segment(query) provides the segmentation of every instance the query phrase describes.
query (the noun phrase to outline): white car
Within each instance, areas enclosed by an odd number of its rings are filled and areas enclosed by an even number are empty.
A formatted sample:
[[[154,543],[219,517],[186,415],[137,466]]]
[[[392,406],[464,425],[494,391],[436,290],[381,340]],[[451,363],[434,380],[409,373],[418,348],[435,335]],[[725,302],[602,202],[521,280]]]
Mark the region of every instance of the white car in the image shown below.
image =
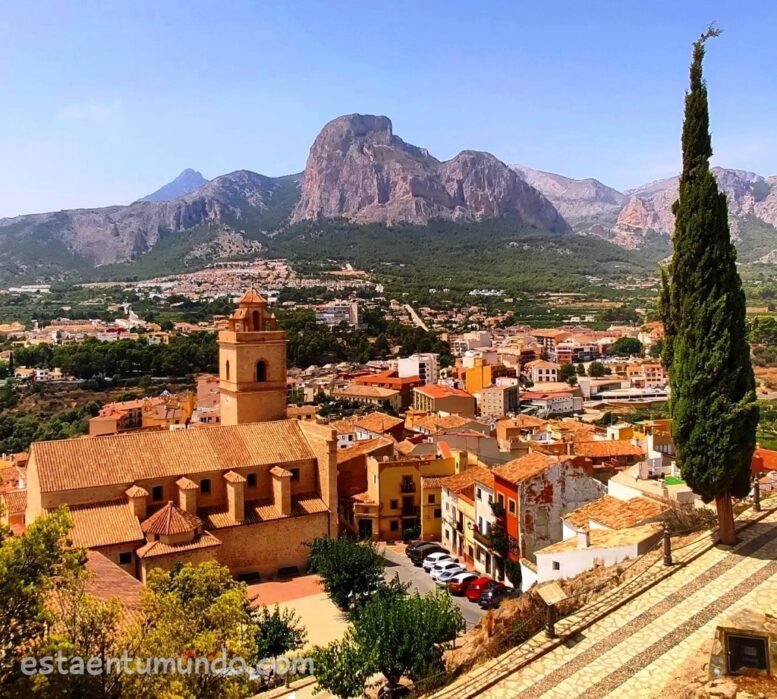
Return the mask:
[[[449,583],[465,579],[469,576],[475,580],[478,576],[466,570],[457,570],[451,569],[440,574],[436,579],[436,584],[442,586],[447,586]]]
[[[434,581],[438,580],[441,575],[448,572],[462,572],[466,570],[465,566],[455,561],[444,561],[435,565],[431,570],[431,576]]]
[[[423,569],[428,573],[434,565],[445,560],[457,561],[457,559],[449,553],[442,552],[439,552],[428,555],[423,561]]]

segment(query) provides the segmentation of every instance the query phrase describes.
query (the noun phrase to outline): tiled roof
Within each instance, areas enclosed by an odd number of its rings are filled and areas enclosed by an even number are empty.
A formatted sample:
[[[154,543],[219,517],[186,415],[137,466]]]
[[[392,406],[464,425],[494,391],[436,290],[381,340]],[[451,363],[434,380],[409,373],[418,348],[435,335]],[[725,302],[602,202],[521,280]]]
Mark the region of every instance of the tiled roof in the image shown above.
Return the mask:
[[[327,423],[327,427],[334,429],[339,434],[349,434],[355,432],[355,427],[356,419],[352,417],[332,421]]]
[[[291,478],[292,474],[291,472],[278,466],[276,466],[270,469],[270,474],[278,478]]]
[[[21,490],[13,490],[3,493],[0,497],[5,503],[8,515],[17,515],[25,513],[27,501],[27,492],[26,488]]]
[[[239,300],[237,304],[251,304],[266,303],[266,298],[265,300],[253,286],[247,290]]]
[[[441,485],[451,492],[461,493],[478,481],[487,485],[493,485],[494,478],[493,473],[490,469],[479,466],[474,466],[461,473],[445,477],[441,481]]]
[[[282,515],[271,499],[246,502],[243,523],[234,523],[227,506],[217,506],[200,510],[205,529],[215,530],[221,528],[236,526],[240,524],[253,524],[290,517],[301,516],[326,512],[327,508],[322,499],[317,494],[304,494],[292,497],[292,511],[290,515]]]
[[[381,434],[390,430],[405,422],[403,419],[377,411],[360,418],[355,422],[356,426],[374,433]]]
[[[139,480],[181,476],[194,473],[282,463],[315,458],[302,433],[300,424],[296,419],[231,426],[213,426],[206,429],[145,432],[105,436],[93,439],[72,439],[34,443],[30,454],[37,466],[41,492],[47,492],[125,483],[130,484]]]
[[[356,384],[352,383],[344,388],[334,390],[332,394],[337,395],[388,399],[399,394],[398,390],[384,388],[376,386]]]
[[[510,461],[494,469],[494,474],[513,484],[518,484],[539,474],[558,461],[556,458],[538,453],[531,453]]]
[[[91,550],[87,552],[86,569],[92,574],[85,580],[85,591],[100,599],[105,600],[115,598],[121,602],[125,610],[130,612],[139,610],[141,602],[141,593],[144,587],[140,581],[98,551]]]
[[[454,429],[468,425],[473,422],[472,418],[463,417],[458,415],[446,415],[444,416],[430,415],[415,420],[415,427],[424,429],[432,433],[436,432],[443,429]]]
[[[159,540],[153,541],[147,543],[136,551],[136,555],[142,559],[173,554],[179,554],[183,552],[199,549],[221,546],[222,542],[214,536],[208,532],[203,532],[192,541],[178,544],[166,544]]]
[[[376,504],[375,501],[370,498],[368,492],[366,491],[364,492],[358,493],[351,496],[351,500],[352,500],[358,503],[365,504]]]
[[[661,524],[649,524],[638,527],[615,530],[601,529],[594,529],[589,532],[590,544],[586,550],[600,550],[615,547],[634,545],[650,539],[659,537],[662,530]],[[535,555],[553,554],[578,550],[578,538],[574,536],[535,551]]]
[[[502,426],[505,428],[529,428],[542,427],[546,426],[547,421],[530,415],[519,415],[514,418],[502,420],[498,421],[497,426]]]
[[[80,548],[87,548],[140,541],[145,539],[139,523],[126,500],[123,499],[92,504],[70,505],[70,513],[73,523],[71,538],[74,546]]]
[[[454,397],[472,398],[471,394],[464,390],[455,388],[441,384],[428,384],[424,386],[414,388],[414,391],[417,391],[429,397],[437,399],[439,398]]]
[[[185,477],[182,477],[176,481],[176,485],[182,490],[196,490],[200,487],[190,479]],[[127,492],[129,493],[129,489]]]
[[[133,485],[124,492],[128,498],[134,498],[147,497],[149,494],[147,490],[137,485]]]
[[[622,456],[628,456],[639,457],[644,456],[644,451],[627,440],[596,440],[592,441],[578,441],[574,442],[574,451],[576,455],[583,456],[590,458],[608,458]]]
[[[238,473],[234,471],[228,471],[223,477],[227,482],[232,483],[246,483],[246,478]],[[276,468],[281,468],[279,467],[273,467],[271,471]]]
[[[429,477],[421,477],[422,488],[427,489],[440,488],[443,484],[444,477],[434,476]]]
[[[173,502],[169,502],[141,523],[141,528],[144,533],[166,536],[195,531],[203,525],[199,517],[176,506]]]
[[[610,529],[621,529],[635,526],[646,520],[659,516],[669,508],[662,503],[642,496],[627,500],[621,500],[610,495],[606,495],[583,506],[562,517],[566,522],[578,529],[588,529],[590,519]]]
[[[525,366],[529,368],[546,369],[558,369],[560,368],[558,364],[549,361],[539,359],[528,362]]]
[[[352,446],[347,448],[338,450],[337,455],[337,463],[341,464],[359,456],[365,455],[377,450],[388,446],[394,444],[394,440],[388,437],[380,437],[375,439],[359,441]]]

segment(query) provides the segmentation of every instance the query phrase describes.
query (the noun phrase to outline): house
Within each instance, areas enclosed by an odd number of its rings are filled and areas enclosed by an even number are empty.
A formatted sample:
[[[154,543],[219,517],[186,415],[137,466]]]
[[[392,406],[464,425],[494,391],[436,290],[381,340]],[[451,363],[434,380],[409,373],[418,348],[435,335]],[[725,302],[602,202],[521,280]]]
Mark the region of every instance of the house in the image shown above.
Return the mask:
[[[551,456],[535,452],[530,453],[493,469],[495,498],[504,510],[504,525],[510,544],[509,557],[517,561],[522,557],[530,559],[534,551],[563,538],[562,516],[584,504],[600,497],[606,492],[604,486],[589,476],[579,459]]]
[[[454,414],[466,417],[474,418],[476,413],[476,400],[471,394],[464,390],[438,384],[430,384],[422,387],[418,387],[413,390],[413,409],[432,413],[441,413]]]
[[[479,408],[481,415],[499,417],[504,417],[509,414],[518,412],[520,407],[520,398],[518,385],[493,385],[485,388],[480,392]]]
[[[338,449],[345,449],[354,445],[356,441],[356,418],[352,417],[347,417],[327,423],[327,426],[335,430],[337,437],[337,443]]]
[[[405,410],[412,404],[413,390],[416,387],[422,386],[424,382],[417,375],[400,377],[397,370],[393,369],[389,369],[375,374],[367,374],[354,377],[353,383],[359,385],[374,386],[399,391],[401,399],[400,404],[400,410]]]
[[[562,329],[555,328],[553,329],[542,329],[532,330],[530,334],[542,348],[544,352],[550,354],[555,352],[557,344],[569,338],[571,333]]]
[[[575,441],[572,446],[574,454],[588,459],[593,464],[594,472],[600,472],[606,476],[633,464],[645,458],[645,453],[642,448],[634,444],[630,439],[611,439],[585,440]]]
[[[565,539],[535,551],[536,563],[536,578],[538,583],[554,580],[573,578],[583,572],[599,567],[608,567],[629,559],[636,558],[652,549],[661,540],[662,528],[661,524],[647,524],[639,527],[620,529],[595,529],[579,532],[576,536]]]
[[[362,440],[373,439],[382,436],[390,436],[399,441],[403,438],[405,430],[404,423],[404,419],[381,412],[376,411],[364,416],[360,417],[354,422],[356,440]]]
[[[347,448],[337,450],[337,486],[338,498],[340,503],[352,496],[367,490],[367,460],[370,455],[378,459],[394,456],[396,444],[393,439],[386,437],[381,437],[375,439],[360,441]]]
[[[439,377],[438,354],[434,353],[417,353],[405,358],[399,358],[397,366],[398,377],[419,377],[423,385],[430,384],[436,384]]]
[[[534,434],[546,428],[547,424],[546,420],[536,417],[528,415],[517,415],[516,417],[508,419],[500,420],[496,423],[496,435],[500,450],[511,451],[522,446],[531,439]]]
[[[361,538],[370,538],[374,540],[397,540],[403,538],[406,531],[412,531],[414,539],[424,531],[433,531],[435,525],[422,523],[422,505],[433,506],[424,508],[424,515],[430,515],[434,520],[436,513],[436,502],[429,502],[429,495],[434,495],[438,487],[433,481],[425,481],[430,493],[424,492],[424,479],[449,475],[455,472],[457,465],[452,453],[445,457],[439,449],[434,455],[406,455],[399,453],[377,457],[372,455],[367,456],[366,470],[367,484],[366,490],[343,499],[340,512],[341,521]]]
[[[285,419],[285,333],[276,329],[264,301],[254,289],[243,295],[227,329],[218,333],[222,424],[201,428],[132,432],[91,439],[74,439],[33,443],[27,468],[26,523],[31,522],[62,505],[68,505],[73,523],[71,535],[74,546],[96,550],[142,582],[156,566],[168,570],[180,563],[216,560],[237,576],[257,577],[304,569],[308,555],[306,543],[317,537],[337,535],[337,445],[335,432],[324,425]]]
[[[365,385],[352,383],[342,388],[337,388],[332,391],[332,397],[338,400],[349,401],[363,404],[376,406],[381,409],[390,409],[398,413],[401,409],[402,402],[400,392],[396,390],[383,388],[377,386]]]
[[[579,532],[597,529],[608,529],[613,530],[630,528],[654,522],[660,520],[669,508],[665,503],[645,497],[640,496],[627,500],[621,500],[610,495],[606,495],[598,499],[594,500],[563,516],[563,535],[564,539],[576,536]]]
[[[524,372],[534,384],[550,382],[557,382],[560,368],[559,364],[545,360],[539,359],[531,361],[524,365]]]
[[[466,417],[456,414],[433,414],[420,417],[414,417],[412,424],[411,431],[421,435],[434,435],[441,434],[458,433],[469,430],[473,430],[483,434],[487,434],[491,431],[488,426],[472,418]]]

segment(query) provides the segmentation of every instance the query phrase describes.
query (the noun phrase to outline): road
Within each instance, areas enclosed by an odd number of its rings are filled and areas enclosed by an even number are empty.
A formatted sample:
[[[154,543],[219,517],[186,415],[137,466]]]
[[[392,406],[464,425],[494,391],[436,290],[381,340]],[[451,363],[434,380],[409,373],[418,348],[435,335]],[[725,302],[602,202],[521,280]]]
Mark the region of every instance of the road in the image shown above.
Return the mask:
[[[403,306],[410,316],[416,326],[417,326],[428,332],[429,328],[409,303]]]
[[[391,579],[396,573],[402,582],[410,583],[412,590],[416,590],[423,594],[432,591],[437,587],[429,574],[424,571],[422,567],[415,567],[401,549],[387,546],[383,557],[387,560],[386,569],[386,577]],[[453,596],[452,598],[461,610],[469,630],[478,623],[485,613],[477,604],[470,602],[464,597]]]

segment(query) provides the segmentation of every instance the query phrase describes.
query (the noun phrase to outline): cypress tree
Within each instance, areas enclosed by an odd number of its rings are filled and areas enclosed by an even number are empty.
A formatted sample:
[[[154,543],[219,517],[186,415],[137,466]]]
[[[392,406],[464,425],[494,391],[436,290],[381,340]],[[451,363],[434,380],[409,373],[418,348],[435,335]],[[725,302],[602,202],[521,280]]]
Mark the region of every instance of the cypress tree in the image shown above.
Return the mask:
[[[750,488],[750,473],[758,417],[755,384],[746,329],[746,301],[736,266],[736,251],[730,237],[726,196],[720,192],[708,162],[712,154],[706,85],[701,72],[706,42],[721,32],[712,26],[693,44],[693,58],[690,68],[690,88],[686,95],[682,142],[683,160],[678,199],[672,208],[675,215],[674,252],[668,273],[662,273],[661,308],[665,329],[664,361],[670,373],[672,430],[678,464],[685,482],[706,502],[716,500],[722,544],[736,543],[731,497],[746,497]]]

